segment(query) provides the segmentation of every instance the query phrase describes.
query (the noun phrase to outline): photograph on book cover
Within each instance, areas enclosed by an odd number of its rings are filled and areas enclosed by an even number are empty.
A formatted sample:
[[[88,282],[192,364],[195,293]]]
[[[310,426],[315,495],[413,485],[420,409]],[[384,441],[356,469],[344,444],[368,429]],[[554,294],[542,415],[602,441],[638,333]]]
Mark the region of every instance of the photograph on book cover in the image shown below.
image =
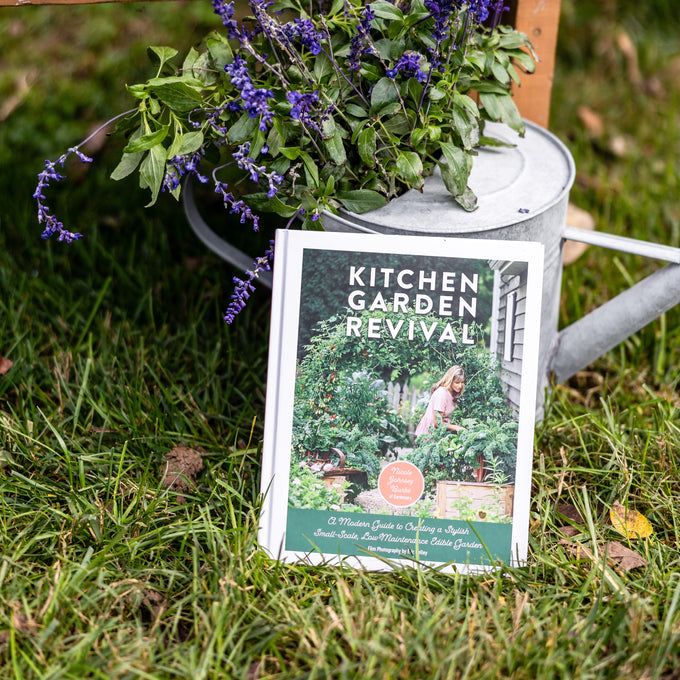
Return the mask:
[[[419,563],[466,571],[489,569],[498,563],[522,564],[527,552],[543,260],[542,244],[486,240],[293,231],[277,231],[262,476],[263,503],[258,542],[270,555],[284,561],[339,562],[372,570]]]

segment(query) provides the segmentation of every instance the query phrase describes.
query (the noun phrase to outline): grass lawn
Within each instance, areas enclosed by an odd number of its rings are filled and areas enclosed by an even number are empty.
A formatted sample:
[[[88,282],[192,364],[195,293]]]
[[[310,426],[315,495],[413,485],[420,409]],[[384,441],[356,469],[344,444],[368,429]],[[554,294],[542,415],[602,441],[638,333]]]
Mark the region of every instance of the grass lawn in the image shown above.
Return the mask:
[[[131,105],[123,86],[151,76],[145,44],[189,45],[215,24],[208,2],[0,9],[0,336],[0,383],[0,678],[490,678],[680,678],[680,436],[679,421],[680,307],[673,309],[555,390],[536,434],[529,562],[527,566],[471,577],[410,568],[387,574],[277,564],[255,549],[270,298],[260,290],[231,328],[222,321],[235,272],[204,249],[187,227],[178,206],[166,196],[152,209],[133,179],[115,185],[106,178],[118,161],[121,142],[105,140],[92,167],[72,166],[70,180],[50,190],[49,203],[64,222],[87,236],[73,245],[42,242],[31,195],[44,158],[56,158],[99,122]],[[671,0],[642,4],[628,0],[564,0],[551,128],[574,152],[578,174],[571,200],[594,216],[603,231],[680,246],[680,22]],[[635,256],[592,248],[565,271],[560,322],[577,318],[661,265]],[[165,455],[178,445],[198,450],[204,463],[195,488],[178,492],[162,485]],[[617,501],[644,514],[655,531],[646,539],[628,539],[613,531],[608,510]],[[635,552],[638,566],[613,558],[615,541]],[[236,237],[256,254],[262,242],[241,233]]]

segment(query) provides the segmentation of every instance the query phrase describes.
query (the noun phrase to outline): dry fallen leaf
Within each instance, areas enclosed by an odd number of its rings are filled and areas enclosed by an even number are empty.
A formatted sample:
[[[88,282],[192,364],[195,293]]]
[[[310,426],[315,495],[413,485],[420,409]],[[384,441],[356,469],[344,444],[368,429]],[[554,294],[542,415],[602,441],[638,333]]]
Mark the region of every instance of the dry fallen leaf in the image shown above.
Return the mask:
[[[38,633],[39,628],[36,622],[31,618],[30,618],[24,613],[15,608],[12,615],[12,624],[16,632],[26,635],[34,635]]]
[[[653,529],[646,517],[634,510],[625,508],[621,503],[615,501],[610,510],[610,518],[613,528],[619,533],[629,538],[645,538],[649,536],[653,533]]]
[[[13,362],[9,359],[0,355],[0,376],[5,374],[13,367]]]
[[[168,601],[162,594],[154,590],[150,589],[145,592],[141,603],[144,616],[147,614],[155,625],[168,607]]]
[[[203,468],[203,462],[200,453],[188,447],[182,446],[177,446],[166,454],[166,462],[163,469],[162,482],[163,486],[179,492],[192,491],[195,487],[195,481],[197,476]],[[184,503],[185,499],[181,494],[176,497],[179,504]]]
[[[597,138],[602,136],[604,132],[604,124],[601,115],[588,107],[584,105],[578,107],[577,114],[588,135],[593,138]]]
[[[626,572],[636,568],[648,565],[647,559],[617,542],[610,542],[604,546],[597,544],[598,552],[601,556],[606,554],[608,564],[617,568],[621,571]],[[587,545],[580,543],[569,541],[567,538],[559,540],[559,545],[564,546],[568,550],[579,560],[587,559],[594,563],[597,561],[593,553]]]
[[[584,521],[579,510],[572,504],[565,503],[557,504],[557,512],[564,516],[566,518],[580,525],[584,524]]]
[[[607,544],[607,558],[623,571],[628,571],[635,568],[648,565],[647,559],[636,552],[624,546],[618,542],[614,541]]]
[[[593,230],[595,226],[595,220],[590,213],[570,203],[569,202],[567,214],[567,225],[571,227],[575,227],[588,230]],[[563,264],[566,265],[573,263],[587,249],[588,245],[583,243],[568,240],[564,242],[563,255]]]
[[[581,531],[575,527],[571,526],[563,526],[558,528],[559,532],[566,537],[572,537],[577,535],[581,533]]]
[[[620,31],[616,37],[616,44],[625,59],[628,78],[631,84],[636,87],[640,87],[642,83],[642,78],[639,67],[638,55],[637,50],[629,35],[624,31]]]

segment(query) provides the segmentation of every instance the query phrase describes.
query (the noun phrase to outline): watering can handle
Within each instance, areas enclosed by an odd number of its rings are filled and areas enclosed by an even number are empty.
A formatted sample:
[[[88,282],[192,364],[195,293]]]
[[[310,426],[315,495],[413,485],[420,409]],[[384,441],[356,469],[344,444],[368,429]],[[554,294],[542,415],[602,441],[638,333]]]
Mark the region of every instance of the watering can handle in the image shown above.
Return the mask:
[[[564,230],[563,237],[565,239],[639,255],[654,259],[658,259],[673,263],[680,264],[680,248],[668,246],[596,231],[567,226]]]
[[[572,240],[664,260],[670,263],[562,330],[558,335],[552,348],[548,370],[555,382],[562,383],[583,368],[680,302],[680,249],[603,233],[567,227],[564,232],[564,238]]]
[[[253,265],[253,259],[220,237],[209,227],[200,214],[196,206],[192,181],[190,179],[185,184],[182,195],[182,199],[185,215],[193,231],[204,244],[221,258],[243,271],[250,269]],[[256,279],[266,287],[272,289],[272,276],[270,272],[261,272]]]

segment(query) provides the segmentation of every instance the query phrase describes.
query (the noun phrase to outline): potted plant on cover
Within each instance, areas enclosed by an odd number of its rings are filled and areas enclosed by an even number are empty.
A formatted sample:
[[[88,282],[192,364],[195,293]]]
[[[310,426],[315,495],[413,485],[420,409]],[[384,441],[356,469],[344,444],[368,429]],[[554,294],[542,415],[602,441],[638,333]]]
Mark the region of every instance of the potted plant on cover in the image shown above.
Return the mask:
[[[180,63],[174,48],[150,47],[159,63],[156,77],[127,89],[137,102],[136,108],[118,116],[118,131],[128,137],[122,158],[111,177],[117,180],[137,171],[142,188],[149,188],[152,204],[163,191],[178,198],[184,181],[190,178],[213,186],[228,211],[257,231],[260,212],[272,212],[305,229],[323,229],[323,213],[345,209],[359,213],[377,208],[407,190],[421,188],[425,179],[438,167],[451,198],[467,210],[475,210],[476,199],[467,182],[477,147],[497,143],[484,135],[484,121],[502,121],[522,135],[524,126],[510,95],[511,84],[518,81],[516,67],[530,72],[534,65],[527,37],[500,23],[505,0],[406,0],[384,1],[338,0],[303,3],[299,0],[249,0],[250,15],[237,22],[235,2],[211,0],[224,27],[207,35],[199,49],[192,48]],[[55,161],[46,161],[35,194],[44,239],[53,236],[68,243],[82,236],[67,229],[46,206],[44,192],[71,153],[88,162],[78,145]],[[268,249],[237,284],[224,318],[230,323],[246,301],[260,272],[269,270],[274,250]]]

